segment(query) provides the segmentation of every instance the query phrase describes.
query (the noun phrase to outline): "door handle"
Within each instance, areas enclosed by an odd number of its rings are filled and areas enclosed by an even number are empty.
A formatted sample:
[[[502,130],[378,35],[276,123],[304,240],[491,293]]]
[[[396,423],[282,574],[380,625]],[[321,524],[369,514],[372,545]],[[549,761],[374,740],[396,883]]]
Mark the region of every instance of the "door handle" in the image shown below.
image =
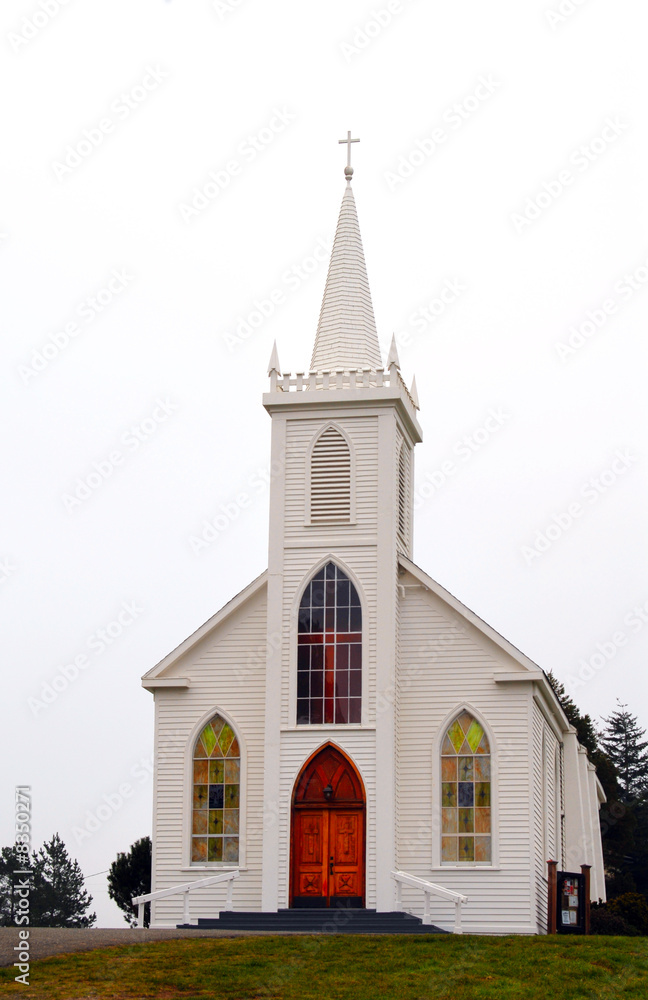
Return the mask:
[[[329,872],[332,876],[334,874],[333,871],[333,856],[330,857],[330,863]]]

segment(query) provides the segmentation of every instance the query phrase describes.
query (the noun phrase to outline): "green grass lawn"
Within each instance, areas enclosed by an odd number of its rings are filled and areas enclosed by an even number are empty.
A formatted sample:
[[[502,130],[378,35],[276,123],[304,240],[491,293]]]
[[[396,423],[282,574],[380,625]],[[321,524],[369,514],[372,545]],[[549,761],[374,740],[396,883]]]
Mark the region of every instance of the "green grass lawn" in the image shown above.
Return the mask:
[[[41,1000],[87,1000],[91,998],[183,1000],[253,1000],[360,1000],[444,998],[451,1000],[575,1000],[579,998],[648,998],[648,938],[549,937],[413,936],[321,936],[175,940],[84,952],[32,962],[29,988],[13,982],[14,969],[0,968],[0,996],[19,996]]]

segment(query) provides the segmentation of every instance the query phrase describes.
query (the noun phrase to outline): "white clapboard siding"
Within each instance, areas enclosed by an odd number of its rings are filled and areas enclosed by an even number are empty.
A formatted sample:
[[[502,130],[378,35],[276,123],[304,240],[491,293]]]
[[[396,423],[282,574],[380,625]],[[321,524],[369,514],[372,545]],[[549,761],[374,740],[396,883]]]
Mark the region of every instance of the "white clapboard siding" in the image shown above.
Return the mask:
[[[398,868],[470,896],[462,918],[466,930],[529,933],[536,928],[536,914],[530,910],[529,885],[533,876],[529,822],[529,722],[530,704],[529,685],[497,685],[493,679],[495,669],[514,669],[516,665],[473,627],[463,622],[439,599],[406,573],[401,579],[400,638],[398,696],[398,755],[397,788],[399,817]],[[464,705],[477,711],[489,729],[492,738],[494,859],[498,859],[498,869],[441,866],[439,853],[440,819],[438,752],[443,729]],[[432,917],[442,926],[451,928],[454,918],[452,904],[432,898]],[[419,915],[423,912],[422,894],[403,887],[404,907]]]
[[[242,606],[174,664],[165,676],[187,676],[190,682],[189,689],[161,689],[156,692],[155,750],[156,768],[153,892],[218,872],[218,866],[189,864],[189,826],[191,810],[191,769],[189,764],[193,751],[192,736],[201,720],[219,711],[231,720],[244,747],[245,791],[245,860],[240,878],[234,884],[235,909],[258,910],[261,904],[261,869],[265,690],[266,590],[263,586]],[[214,916],[225,897],[227,887],[214,886],[191,893],[191,918]],[[172,896],[153,902],[153,922],[160,927],[182,922],[183,896]]]

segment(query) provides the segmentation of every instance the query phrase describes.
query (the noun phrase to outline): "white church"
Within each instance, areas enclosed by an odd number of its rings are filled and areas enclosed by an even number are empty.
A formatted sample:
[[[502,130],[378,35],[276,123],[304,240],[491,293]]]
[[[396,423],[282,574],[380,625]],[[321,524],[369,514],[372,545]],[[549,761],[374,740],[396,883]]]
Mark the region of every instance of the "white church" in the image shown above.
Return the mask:
[[[188,918],[215,918],[223,908],[255,913],[345,906],[387,913],[402,910],[450,931],[460,907],[463,931],[474,933],[546,933],[548,859],[567,872],[591,865],[591,899],[606,898],[598,810],[604,798],[600,782],[541,669],[443,588],[412,560],[414,447],[422,440],[416,387],[404,384],[394,341],[383,366],[347,160],[346,180],[309,373],[283,374],[274,348],[263,404],[272,422],[272,464],[283,471],[271,483],[268,569],[142,678],[155,700],[155,763],[151,927],[175,926]],[[188,894],[173,889],[202,881]]]

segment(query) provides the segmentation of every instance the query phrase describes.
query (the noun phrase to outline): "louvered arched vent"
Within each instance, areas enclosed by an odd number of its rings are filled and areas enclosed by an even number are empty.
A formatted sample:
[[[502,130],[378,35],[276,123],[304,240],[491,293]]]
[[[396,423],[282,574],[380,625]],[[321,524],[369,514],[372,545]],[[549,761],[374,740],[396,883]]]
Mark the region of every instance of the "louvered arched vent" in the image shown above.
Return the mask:
[[[407,537],[408,488],[408,457],[405,444],[403,443],[400,449],[399,456],[398,483],[398,530],[401,537],[405,542]]]
[[[341,522],[349,522],[351,518],[351,457],[348,445],[341,433],[333,427],[329,427],[320,435],[313,448],[311,460],[311,522],[315,523],[332,521]]]

